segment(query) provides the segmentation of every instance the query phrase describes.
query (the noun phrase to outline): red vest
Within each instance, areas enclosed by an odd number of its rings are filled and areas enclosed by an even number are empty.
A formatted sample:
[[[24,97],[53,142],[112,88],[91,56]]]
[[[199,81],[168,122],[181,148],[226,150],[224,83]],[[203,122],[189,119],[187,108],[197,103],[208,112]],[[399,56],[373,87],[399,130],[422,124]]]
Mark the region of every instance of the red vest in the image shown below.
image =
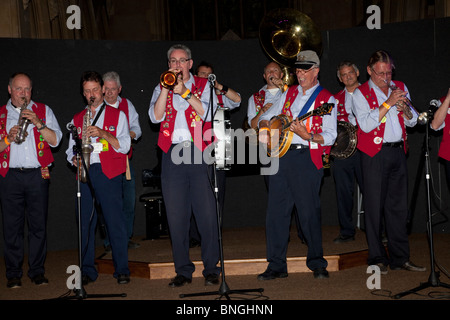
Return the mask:
[[[445,119],[445,125],[443,131],[443,136],[438,154],[438,156],[442,158],[443,159],[450,161],[450,115],[448,112],[447,115]],[[445,96],[440,99],[441,104],[445,100]]]
[[[42,137],[39,131],[34,126],[34,134],[37,153],[37,158],[41,166],[45,168],[54,161],[50,146]],[[9,167],[10,151],[10,145],[0,154],[0,159],[2,159],[0,170],[0,175],[4,177],[8,171]],[[0,138],[3,139],[8,134],[6,131],[7,111],[6,104],[0,108]],[[32,109],[36,114],[41,121],[45,124],[46,122],[46,109],[45,104],[39,103],[33,103]]]
[[[172,144],[172,134],[174,130],[175,119],[177,114],[177,112],[173,106],[173,92],[171,89],[168,94],[166,105],[165,118],[160,125],[160,129],[158,141],[158,145],[166,154]],[[206,144],[203,138],[203,133],[210,129],[211,129],[211,123],[207,122],[203,125],[203,120],[197,114],[193,107],[190,105],[185,111],[185,115],[188,127],[195,146],[202,151],[206,148]],[[194,76],[194,83],[191,89],[192,94],[200,98],[207,83],[208,79]],[[203,132],[201,129],[203,127]]]
[[[323,146],[317,143],[318,147],[317,149],[310,149],[311,159],[318,169],[323,168],[322,154],[329,154],[331,146]],[[294,85],[289,88],[286,97],[285,103],[282,110],[282,113],[292,118],[291,106],[294,102],[296,98],[298,93],[297,89],[298,85]],[[316,98],[314,104],[314,109],[318,108],[323,104],[329,101],[332,95],[329,91],[323,88]],[[323,120],[322,116],[312,116],[312,123],[311,132],[316,133],[322,133],[322,124]]]
[[[368,133],[365,132],[358,127],[358,143],[357,148],[371,157],[375,155],[381,150],[384,134],[385,127],[385,123],[383,122],[376,128]],[[358,87],[363,95],[366,99],[371,110],[372,109],[379,108],[378,102],[374,90],[370,88],[368,82],[367,82]],[[406,154],[406,131],[404,121],[403,112],[398,113],[399,122],[401,126],[402,130],[402,135],[404,143],[404,149]],[[404,83],[397,81],[393,81],[398,88],[404,91]]]
[[[101,163],[102,171],[109,179],[111,179],[125,172],[126,170],[126,155],[121,153],[116,152],[113,147],[109,145],[108,151],[102,151],[100,154],[100,159]],[[107,131],[116,137],[117,133],[117,128],[120,114],[120,110],[114,108],[110,106],[106,105],[103,112],[105,113],[104,118],[103,130]],[[83,110],[75,115],[73,120],[79,134],[80,139],[82,139],[83,116],[86,112],[86,109]]]
[[[349,115],[345,107],[345,100],[346,92],[347,91],[343,90],[338,93],[334,95],[334,96],[337,101],[336,100],[337,106],[337,121],[342,121],[349,122],[349,118],[348,117]]]
[[[260,90],[260,91],[254,94],[253,95],[255,105],[256,115],[264,105],[265,99],[265,92],[264,90]]]

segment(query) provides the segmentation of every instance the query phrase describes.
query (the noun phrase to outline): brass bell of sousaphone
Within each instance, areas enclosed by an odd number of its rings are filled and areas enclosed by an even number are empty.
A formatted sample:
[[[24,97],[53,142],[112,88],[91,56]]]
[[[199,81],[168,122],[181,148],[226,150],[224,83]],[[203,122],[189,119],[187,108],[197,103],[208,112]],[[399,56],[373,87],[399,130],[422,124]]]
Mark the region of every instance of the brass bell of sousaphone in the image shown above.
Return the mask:
[[[288,85],[292,85],[296,79],[294,72],[291,71],[297,58],[299,52],[305,50],[313,50],[320,56],[322,52],[322,39],[320,31],[309,16],[299,11],[292,9],[285,9],[281,8],[270,11],[263,19],[260,24],[259,33],[260,42],[263,48],[270,58],[281,65],[284,75],[283,82]]]

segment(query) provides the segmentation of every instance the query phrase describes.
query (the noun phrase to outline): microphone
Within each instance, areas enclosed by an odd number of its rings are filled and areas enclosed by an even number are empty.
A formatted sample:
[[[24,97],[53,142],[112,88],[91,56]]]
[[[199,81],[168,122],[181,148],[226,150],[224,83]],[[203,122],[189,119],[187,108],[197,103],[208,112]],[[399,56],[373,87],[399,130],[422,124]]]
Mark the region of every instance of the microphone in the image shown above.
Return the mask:
[[[68,131],[72,131],[77,129],[73,124],[69,122],[68,124],[67,122],[66,128]]]
[[[434,99],[430,101],[430,107],[437,108],[438,108],[440,103],[439,100]]]
[[[425,124],[426,124],[432,120],[434,116],[434,114],[438,108],[440,103],[438,100],[434,99],[430,101],[428,111],[420,113],[418,117],[418,123],[422,125]]]
[[[216,76],[215,74],[211,74],[209,75],[208,76],[208,80],[213,83],[216,81]]]

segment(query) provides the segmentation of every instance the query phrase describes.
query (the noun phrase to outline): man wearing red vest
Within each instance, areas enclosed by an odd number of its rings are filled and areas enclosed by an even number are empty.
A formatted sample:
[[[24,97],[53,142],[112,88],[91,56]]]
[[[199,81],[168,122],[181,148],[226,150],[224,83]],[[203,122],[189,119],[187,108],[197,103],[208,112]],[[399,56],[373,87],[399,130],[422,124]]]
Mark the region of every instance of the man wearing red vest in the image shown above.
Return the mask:
[[[190,49],[183,45],[173,45],[167,52],[169,70],[177,74],[177,80],[172,89],[157,84],[153,92],[148,113],[151,121],[160,124],[160,131],[158,145],[162,150],[161,169],[161,180],[162,190],[170,232],[175,269],[176,275],[168,285],[172,287],[182,286],[192,281],[192,274],[195,268],[189,257],[189,231],[191,214],[194,214],[198,229],[201,235],[201,246],[204,268],[202,273],[205,278],[205,285],[218,284],[220,269],[217,265],[219,260],[219,250],[217,217],[215,196],[211,186],[210,177],[212,173],[202,154],[206,147],[202,134],[204,128],[211,120],[217,104],[213,102],[213,111],[210,110],[210,87],[207,79],[194,76],[188,71],[193,67],[193,62]]]
[[[450,101],[450,88],[447,95],[441,98],[440,101],[441,104],[436,112],[435,111],[434,117],[431,123],[431,128],[434,130],[439,130],[443,129],[443,137],[440,146],[438,156],[444,160],[445,167],[448,186],[450,187],[450,111],[449,107]]]
[[[289,129],[294,133],[290,147],[284,156],[279,159],[279,171],[269,176],[268,203],[266,221],[267,259],[269,264],[265,272],[257,276],[259,280],[269,280],[277,278],[284,278],[288,276],[287,269],[286,255],[289,238],[289,228],[294,205],[297,212],[303,236],[308,246],[307,261],[307,267],[312,270],[315,278],[328,278],[327,263],[323,256],[321,222],[320,188],[323,176],[323,169],[322,156],[326,150],[332,146],[336,138],[337,121],[335,107],[330,114],[305,119],[301,122],[297,119],[293,121]],[[318,80],[320,61],[316,52],[306,49],[298,54],[296,64],[296,74],[299,85],[293,85],[284,93],[279,102],[261,116],[259,124],[259,138],[261,143],[267,143],[270,136],[274,134],[269,128],[269,121],[272,117],[282,113],[294,119],[326,103],[335,103],[335,99],[329,91],[321,87]]]
[[[336,157],[333,159],[332,170],[335,183],[338,214],[340,229],[338,237],[334,239],[334,243],[341,243],[355,240],[355,226],[353,222],[353,206],[354,200],[355,178],[362,191],[362,176],[359,150],[356,150],[352,156],[342,159]],[[337,106],[337,120],[345,122],[357,126],[355,117],[352,111],[352,96],[355,89],[360,85],[358,80],[359,74],[359,70],[355,64],[349,61],[342,61],[337,68],[337,76],[340,82],[346,87],[335,95]]]
[[[129,126],[129,133],[132,141],[136,141],[141,137],[142,133],[139,122],[139,116],[134,106],[130,100],[120,96],[122,89],[119,73],[112,71],[103,74],[104,88],[104,97],[107,104],[123,112],[127,118]],[[132,155],[133,149],[131,145],[128,155],[127,174],[122,175],[123,189],[123,214],[125,218],[128,238],[128,248],[132,249],[140,247],[140,244],[131,240],[133,234],[135,214],[135,198],[136,200],[135,174],[134,167],[132,163]],[[110,250],[109,236],[108,235],[104,241],[106,251]]]
[[[45,272],[44,264],[46,256],[46,248],[47,244],[46,229],[48,209],[49,183],[50,176],[49,169],[54,159],[50,148],[58,146],[63,136],[53,111],[46,105],[31,100],[32,90],[32,80],[26,73],[17,73],[10,77],[8,88],[10,100],[0,108],[0,155],[1,159],[0,174],[0,197],[3,220],[4,252],[6,268],[7,288],[16,288],[21,286],[21,279],[23,274],[22,267],[24,256],[24,226],[27,219],[28,233],[28,263],[29,267],[28,275],[35,284],[39,285],[48,283],[48,279],[44,276]],[[19,131],[19,115],[30,122],[28,126],[21,126],[21,130],[26,130],[25,141],[15,141]]]
[[[215,95],[217,99],[217,105],[230,111],[240,106],[241,98],[240,94],[233,89],[227,86],[222,84],[216,79],[213,84],[215,89]],[[216,174],[217,180],[220,211],[223,215],[224,209],[226,182],[226,170],[217,169]],[[207,78],[215,72],[212,65],[205,61],[201,61],[199,65],[196,68],[195,74],[201,78]],[[201,242],[195,219],[192,215],[191,221],[190,236],[190,247],[200,246]]]
[[[88,174],[91,183],[92,191],[88,182],[81,182],[81,223],[82,233],[81,250],[83,254],[81,268],[83,285],[96,280],[99,275],[94,264],[95,256],[95,234],[97,219],[99,214],[93,205],[94,198],[100,206],[110,240],[115,271],[113,275],[119,284],[125,284],[130,281],[128,263],[128,240],[125,221],[122,211],[123,204],[122,191],[122,176],[126,170],[126,158],[129,151],[131,142],[127,118],[123,112],[105,104],[103,98],[103,81],[101,75],[94,71],[88,71],[82,74],[81,83],[82,92],[89,104],[84,110],[76,114],[71,122],[77,130],[79,139],[83,139],[83,135],[90,137],[93,150],[90,154]],[[67,161],[74,165],[78,165],[76,159],[73,148],[75,144],[73,131],[67,151]],[[90,124],[84,131],[83,120],[88,107],[91,111]]]
[[[353,111],[358,121],[358,148],[361,152],[361,162],[363,175],[364,195],[363,200],[365,212],[366,235],[369,249],[368,264],[378,266],[382,274],[386,274],[388,264],[391,269],[404,269],[414,271],[423,271],[426,269],[414,265],[410,260],[410,256],[407,226],[408,210],[407,206],[408,196],[408,176],[406,158],[406,126],[411,127],[416,125],[418,114],[408,106],[409,93],[404,83],[397,81],[392,81],[392,71],[395,66],[391,56],[386,51],[377,51],[370,58],[366,69],[371,78],[356,89],[353,95]],[[388,242],[389,258],[382,243],[381,234],[382,219],[383,219]]]
[[[264,68],[263,77],[266,83],[259,91],[255,93],[249,98],[248,103],[247,118],[249,127],[256,129],[260,118],[271,106],[277,103],[285,90],[280,90],[283,84],[282,78],[284,73],[278,63],[271,61]]]

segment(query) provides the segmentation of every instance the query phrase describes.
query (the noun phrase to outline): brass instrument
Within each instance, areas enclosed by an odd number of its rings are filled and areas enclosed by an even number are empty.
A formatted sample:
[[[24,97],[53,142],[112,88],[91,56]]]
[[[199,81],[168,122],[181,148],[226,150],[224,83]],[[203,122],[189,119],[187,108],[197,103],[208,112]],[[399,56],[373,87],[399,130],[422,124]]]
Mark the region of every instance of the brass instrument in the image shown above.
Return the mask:
[[[83,118],[82,139],[81,150],[82,158],[79,164],[79,177],[80,181],[84,183],[87,182],[87,172],[90,166],[90,156],[93,150],[93,146],[91,144],[91,139],[87,133],[87,129],[91,124],[91,107],[95,99],[92,97],[87,108],[86,107],[86,112]],[[83,159],[86,166],[86,169],[83,164]]]
[[[283,82],[288,85],[292,85],[296,81],[295,73],[288,70],[294,67],[299,52],[306,50],[313,50],[320,56],[322,52],[322,40],[320,31],[310,17],[299,11],[292,9],[276,9],[269,12],[263,19],[260,24],[259,33],[260,42],[263,48],[270,58],[282,66],[284,75]]]
[[[412,111],[414,111],[418,116],[419,114],[419,113],[415,108],[410,100],[410,99],[405,96],[405,97],[407,100],[406,105],[407,103],[408,108],[405,108],[405,115],[410,119],[412,119],[413,116]],[[389,83],[385,80],[384,80],[391,90],[395,90],[399,89],[395,84],[391,83]],[[395,104],[400,106],[404,103],[400,101]]]
[[[177,84],[177,80],[178,76],[181,72],[177,72],[177,73],[171,71],[167,71],[163,73],[162,73],[160,77],[160,83],[164,88],[171,89]]]
[[[14,142],[19,145],[25,141],[27,134],[27,130],[29,123],[30,125],[30,120],[23,118],[22,114],[25,109],[26,111],[27,103],[26,98],[22,98],[22,104],[20,108],[20,112],[19,116],[18,123],[19,128],[15,139]]]

